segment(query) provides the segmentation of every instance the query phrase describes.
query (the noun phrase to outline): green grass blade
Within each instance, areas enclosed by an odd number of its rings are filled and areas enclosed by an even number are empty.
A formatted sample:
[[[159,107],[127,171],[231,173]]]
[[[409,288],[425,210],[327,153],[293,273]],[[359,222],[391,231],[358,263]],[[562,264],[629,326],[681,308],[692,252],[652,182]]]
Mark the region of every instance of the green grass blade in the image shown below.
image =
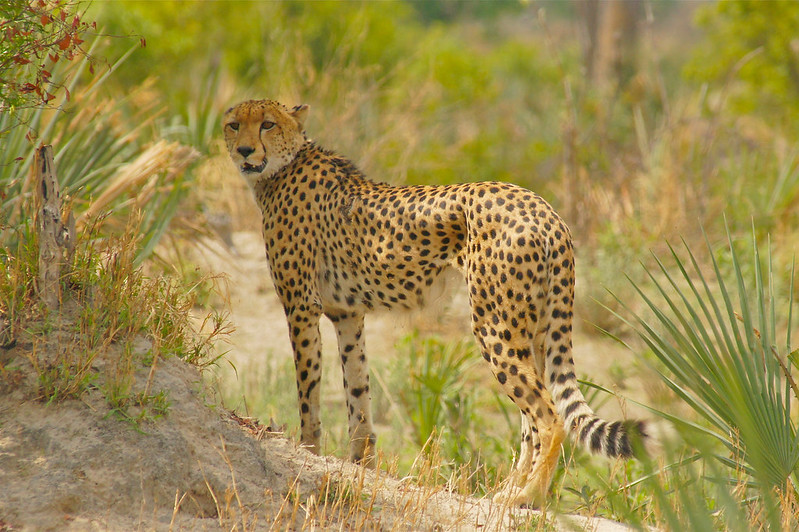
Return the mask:
[[[791,334],[793,322],[794,291],[795,287],[796,270],[795,256],[792,260],[790,275],[789,297],[787,325],[786,342],[786,353],[792,353],[792,341]]]

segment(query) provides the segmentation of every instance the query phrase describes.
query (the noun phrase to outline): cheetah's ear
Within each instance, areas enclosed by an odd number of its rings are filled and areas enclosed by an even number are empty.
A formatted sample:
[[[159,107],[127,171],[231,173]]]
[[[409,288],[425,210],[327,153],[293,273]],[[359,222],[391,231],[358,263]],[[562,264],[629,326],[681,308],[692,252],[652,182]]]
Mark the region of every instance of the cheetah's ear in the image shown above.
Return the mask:
[[[307,104],[303,104],[295,107],[293,109],[289,114],[297,121],[300,131],[304,131],[304,124],[309,112],[310,108]]]

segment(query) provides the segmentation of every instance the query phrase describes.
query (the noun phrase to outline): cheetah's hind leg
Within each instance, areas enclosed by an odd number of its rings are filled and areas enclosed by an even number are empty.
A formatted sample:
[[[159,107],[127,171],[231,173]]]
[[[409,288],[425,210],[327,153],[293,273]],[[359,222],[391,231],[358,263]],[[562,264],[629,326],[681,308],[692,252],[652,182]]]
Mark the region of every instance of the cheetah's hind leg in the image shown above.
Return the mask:
[[[520,493],[527,484],[530,476],[537,462],[540,451],[540,440],[537,428],[530,418],[522,412],[521,415],[521,443],[520,452],[515,464],[510,474],[503,483],[503,487],[501,491],[495,495],[494,501],[500,503],[507,501],[511,501],[516,499],[516,492]]]
[[[522,450],[517,466],[502,488],[493,498],[495,503],[511,506],[519,506],[523,505],[540,509],[546,503],[548,490],[555,472],[562,443],[565,438],[565,432],[560,419],[556,414],[552,416],[541,416],[535,425],[531,426],[531,432],[530,445],[526,444],[525,432],[522,433]],[[530,459],[526,458],[525,448],[532,452]],[[552,402],[547,395],[546,400]]]

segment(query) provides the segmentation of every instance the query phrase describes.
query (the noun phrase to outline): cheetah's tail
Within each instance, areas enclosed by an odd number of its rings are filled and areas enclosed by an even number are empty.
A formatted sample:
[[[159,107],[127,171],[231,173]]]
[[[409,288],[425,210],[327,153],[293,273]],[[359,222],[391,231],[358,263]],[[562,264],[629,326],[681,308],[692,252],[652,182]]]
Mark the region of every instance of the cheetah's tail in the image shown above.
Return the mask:
[[[559,334],[557,349],[552,345],[547,346],[547,362],[549,390],[559,415],[573,438],[592,453],[613,457],[643,459],[654,451],[644,421],[631,420],[610,422],[599,418],[587,403],[582,393],[578,387],[572,355],[571,324],[565,319],[567,313],[550,311],[549,315],[559,322],[551,324],[551,330],[557,330]],[[552,342],[557,334],[547,335],[547,340]],[[573,299],[573,293],[568,296]]]
[[[643,458],[650,453],[646,449],[649,437],[644,421],[631,420],[610,422],[598,417],[587,403],[577,384],[573,369],[560,367],[561,372],[551,374],[550,390],[560,417],[576,441],[580,443],[592,453],[610,457],[631,458]]]
[[[574,374],[574,364],[569,356],[571,364],[563,363],[555,369],[550,364],[550,391],[562,421],[571,433],[573,438],[594,454],[623,458],[643,458],[648,455],[647,445],[649,436],[643,421],[606,421],[595,414],[586,401],[577,385],[577,380]]]

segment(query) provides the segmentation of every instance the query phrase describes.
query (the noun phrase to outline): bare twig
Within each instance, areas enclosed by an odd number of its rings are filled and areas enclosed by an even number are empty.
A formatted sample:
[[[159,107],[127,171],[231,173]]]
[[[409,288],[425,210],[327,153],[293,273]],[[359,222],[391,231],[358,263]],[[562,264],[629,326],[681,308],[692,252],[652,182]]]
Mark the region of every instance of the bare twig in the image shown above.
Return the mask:
[[[796,398],[799,398],[799,386],[792,375],[789,368],[781,356],[773,346],[771,346],[771,350],[784,375]],[[756,328],[752,327],[752,331],[757,338],[761,340],[761,332]],[[738,321],[744,323],[744,319],[739,313],[735,312],[735,316]],[[789,358],[796,351],[788,354]],[[765,353],[764,355],[764,365],[765,363]]]
[[[788,382],[794,393],[795,398],[799,398],[799,388],[788,367],[785,363],[782,358],[773,346],[771,348],[774,356],[781,368]]]

